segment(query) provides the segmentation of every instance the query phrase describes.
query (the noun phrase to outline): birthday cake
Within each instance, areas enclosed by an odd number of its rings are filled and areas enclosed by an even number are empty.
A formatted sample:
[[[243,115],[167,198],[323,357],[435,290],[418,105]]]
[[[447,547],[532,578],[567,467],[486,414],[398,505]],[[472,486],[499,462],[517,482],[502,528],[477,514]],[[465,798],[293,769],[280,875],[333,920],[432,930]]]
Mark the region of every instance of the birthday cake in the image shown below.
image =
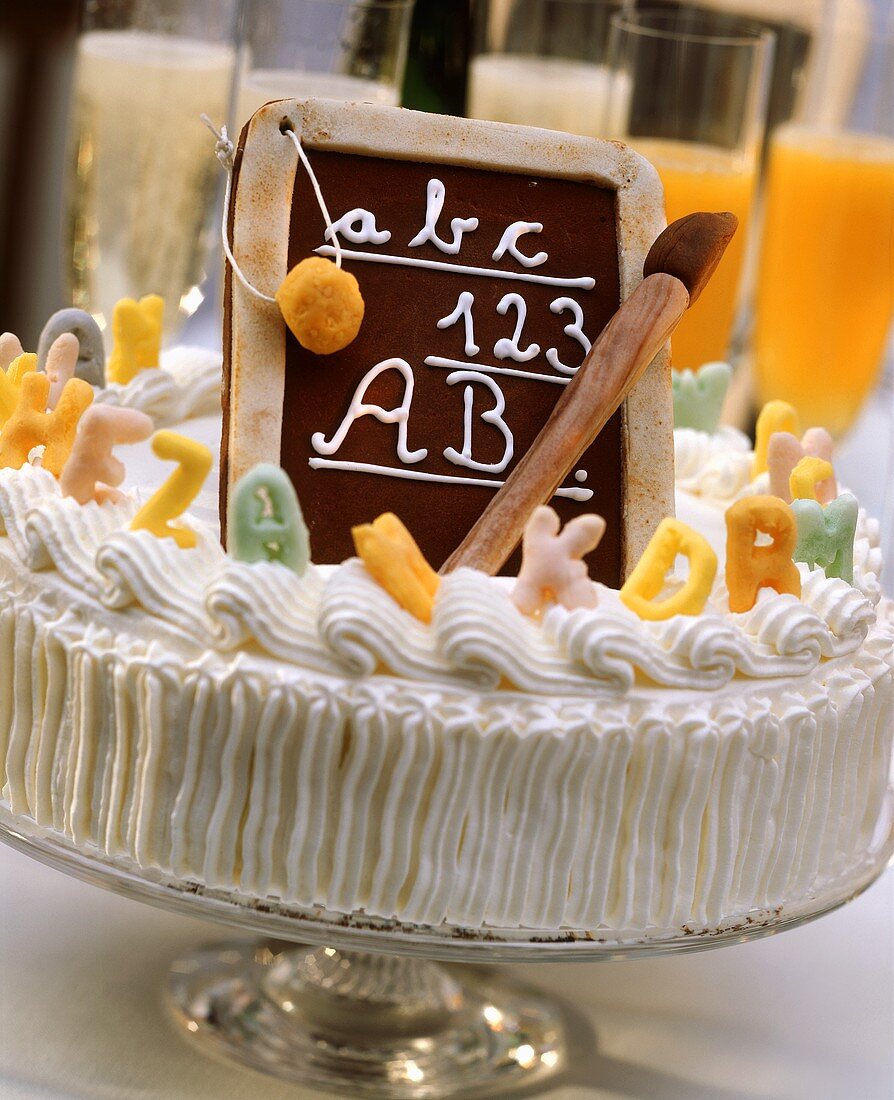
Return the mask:
[[[253,897],[429,924],[582,929],[604,936],[657,936],[768,921],[847,896],[874,874],[888,852],[891,821],[888,778],[894,711],[894,635],[890,607],[879,598],[878,527],[861,513],[853,549],[853,584],[800,564],[801,597],[763,590],[750,611],[732,614],[723,580],[717,580],[702,614],[651,622],[634,614],[613,590],[593,585],[597,606],[569,610],[552,603],[539,620],[524,614],[513,600],[513,582],[464,569],[442,578],[429,624],[402,608],[357,558],[336,567],[308,566],[301,578],[280,562],[238,562],[222,551],[214,520],[182,519],[197,537],[192,549],[131,526],[148,491],[132,488],[114,502],[77,504],[46,469],[29,464],[0,471],[0,771],[8,807],[76,843],[206,887],[226,887]],[[151,372],[155,391],[173,384],[180,407],[203,407],[209,360],[179,352],[174,371]],[[678,518],[717,534],[729,497],[686,481],[677,494]],[[677,449],[699,445],[732,464],[744,451],[727,432],[677,431]],[[146,444],[122,449],[133,483],[158,480]],[[183,424],[181,431],[213,441],[219,413]],[[741,500],[768,489],[764,473],[737,490]],[[140,393],[117,394],[137,406]]]
[[[729,368],[716,364],[670,378],[660,348],[699,287],[675,261],[710,267],[691,234],[706,222],[674,223],[649,250],[614,215],[610,191],[645,186],[643,226],[654,228],[650,168],[621,149],[560,136],[425,119],[443,138],[516,175],[517,196],[541,195],[532,165],[578,174],[589,163],[597,194],[559,189],[543,209],[552,216],[565,200],[602,211],[610,286],[589,315],[591,279],[579,279],[538,324],[569,313],[579,363],[520,347],[524,300],[509,302],[520,320],[505,359],[484,360],[466,328],[466,394],[437,387],[439,363],[382,358],[391,386],[372,390],[367,357],[403,337],[379,316],[395,290],[385,277],[358,281],[316,255],[287,269],[276,297],[251,291],[252,249],[231,221],[241,289],[229,283],[222,411],[215,403],[220,360],[182,348],[159,359],[161,320],[156,298],[120,302],[113,321],[114,350],[103,373],[101,345],[87,315],[56,316],[36,357],[0,336],[0,787],[6,810],[98,856],[202,890],[237,892],[247,904],[282,905],[464,929],[525,929],[611,940],[661,939],[773,923],[838,904],[872,881],[892,853],[891,757],[894,734],[894,613],[880,592],[879,528],[836,483],[829,436],[815,428],[802,435],[793,408],[775,402],[761,412],[755,445],[718,423]],[[308,241],[365,238],[354,268],[454,267],[463,232],[481,239],[461,277],[519,281],[532,263],[548,286],[569,279],[546,264],[556,242],[575,243],[558,222],[506,221],[495,183],[480,184],[478,160],[437,181],[423,164],[419,238],[397,240],[401,209],[384,205],[394,240],[327,162],[343,155],[342,176],[358,170],[367,122],[412,129],[424,123],[378,111],[298,105],[259,112],[248,129],[235,201],[262,168],[267,198],[277,200],[278,172],[303,212],[317,207],[298,186],[292,143],[342,217],[322,220]],[[449,439],[456,428],[450,391],[465,410],[463,447],[442,450],[463,476],[445,475],[409,433],[410,416]],[[408,505],[401,519],[376,503],[404,490],[425,461],[420,492],[440,510]],[[261,250],[273,266],[293,263],[294,210]],[[357,459],[356,424],[383,432],[391,465]],[[502,458],[472,459],[476,419],[501,438]],[[452,243],[436,232],[445,197],[463,200]],[[288,387],[321,389],[319,357],[338,393],[328,408]],[[676,451],[676,516],[664,496],[666,442]],[[499,401],[503,377],[524,386],[513,413]],[[444,308],[435,279],[419,315],[436,319]],[[246,464],[247,454],[280,446],[284,464]],[[517,248],[519,236],[538,232],[544,247],[536,257]],[[461,297],[441,330],[462,323],[473,303]],[[425,403],[412,387],[420,375],[432,389]],[[223,531],[215,515],[219,486],[225,501]],[[473,388],[494,399],[480,412]],[[450,509],[457,480],[464,506]]]

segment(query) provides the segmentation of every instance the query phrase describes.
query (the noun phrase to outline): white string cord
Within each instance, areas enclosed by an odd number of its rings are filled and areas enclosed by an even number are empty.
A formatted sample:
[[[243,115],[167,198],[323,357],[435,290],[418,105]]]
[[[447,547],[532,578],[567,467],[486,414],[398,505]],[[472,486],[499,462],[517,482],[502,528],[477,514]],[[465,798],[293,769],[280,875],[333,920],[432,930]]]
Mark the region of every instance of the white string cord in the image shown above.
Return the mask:
[[[248,292],[260,300],[275,305],[276,299],[262,292],[251,283],[242,271],[232,252],[229,240],[228,228],[233,178],[235,146],[229,137],[226,124],[218,131],[206,114],[201,114],[200,119],[215,137],[215,155],[227,174],[221,229],[222,246],[226,257],[239,281]],[[294,143],[300,159],[309,177],[319,206],[327,227],[327,236],[332,240],[336,266],[342,268],[342,248],[330,216],[317,178],[297,135],[291,130],[284,130]]]
[[[335,267],[342,268],[342,249],[326,205],[318,180],[314,171],[296,133],[291,128],[283,132],[292,140],[310,179],[313,189],[327,228],[326,236],[331,239],[335,255]]]
[[[222,125],[220,131],[216,130],[210,119],[205,113],[199,117],[216,139],[215,154],[227,174],[221,229],[222,246],[227,259],[240,282],[247,291],[257,298],[268,303],[275,304],[277,299],[265,294],[252,285],[242,271],[232,252],[228,237],[228,226],[234,164],[233,156],[235,148],[228,134],[226,124]]]

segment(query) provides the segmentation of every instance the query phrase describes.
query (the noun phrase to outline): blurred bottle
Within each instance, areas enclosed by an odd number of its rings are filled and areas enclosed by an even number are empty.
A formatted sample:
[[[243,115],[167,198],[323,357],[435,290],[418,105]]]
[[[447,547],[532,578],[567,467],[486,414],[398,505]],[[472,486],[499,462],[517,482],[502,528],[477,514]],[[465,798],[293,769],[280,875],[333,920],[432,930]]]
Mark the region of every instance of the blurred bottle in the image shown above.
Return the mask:
[[[827,82],[838,78],[834,64],[818,67],[803,114],[796,121],[780,126],[772,137],[765,198],[765,226],[757,284],[754,359],[759,401],[779,398],[796,406],[805,424],[821,424],[838,436],[850,428],[879,377],[894,310],[894,34],[874,34],[854,109],[841,123],[829,121]],[[838,49],[847,46],[848,33],[842,29],[827,62],[835,62]]]
[[[414,109],[451,115],[464,115],[467,78],[472,32],[470,0],[416,0],[411,30],[405,82],[403,92],[403,106]]]

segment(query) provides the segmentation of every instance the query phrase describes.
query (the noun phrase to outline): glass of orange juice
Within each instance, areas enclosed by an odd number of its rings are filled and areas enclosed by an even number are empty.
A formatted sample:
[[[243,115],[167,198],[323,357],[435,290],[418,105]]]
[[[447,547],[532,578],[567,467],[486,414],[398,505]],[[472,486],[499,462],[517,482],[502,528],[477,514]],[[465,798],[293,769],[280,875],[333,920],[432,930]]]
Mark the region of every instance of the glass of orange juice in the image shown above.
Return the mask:
[[[625,140],[655,165],[664,184],[667,219],[671,221],[698,210],[731,211],[739,218],[739,229],[709,285],[675,331],[672,341],[672,357],[675,368],[693,368],[727,356],[739,306],[743,264],[763,139],[775,35],[759,25],[738,24],[734,33],[719,34],[716,24],[694,11],[666,12],[639,10],[613,16],[609,54],[614,83],[605,125],[609,135]]]
[[[839,436],[850,427],[877,380],[894,314],[894,35],[881,33],[865,45],[861,84],[855,91],[850,116],[844,124],[831,122],[825,110],[825,88],[835,74],[834,55],[819,61],[812,74],[805,106],[799,118],[776,129],[771,137],[765,201],[765,217],[756,299],[754,366],[759,400],[782,399],[796,406],[805,425],[820,423]]]

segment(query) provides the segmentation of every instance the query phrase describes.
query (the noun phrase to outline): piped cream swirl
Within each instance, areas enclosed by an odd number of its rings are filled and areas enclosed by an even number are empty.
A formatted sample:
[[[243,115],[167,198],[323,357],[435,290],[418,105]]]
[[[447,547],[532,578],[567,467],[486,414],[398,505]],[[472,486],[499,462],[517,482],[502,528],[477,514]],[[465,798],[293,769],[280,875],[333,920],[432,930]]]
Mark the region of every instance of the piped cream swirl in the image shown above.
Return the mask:
[[[362,680],[380,676],[486,691],[509,689],[534,695],[577,696],[658,686],[716,691],[738,676],[756,680],[802,675],[860,648],[876,621],[877,579],[866,567],[880,568],[876,531],[864,518],[855,551],[856,587],[802,567],[802,599],[763,590],[751,612],[730,615],[722,575],[703,614],[654,623],[641,621],[620,603],[617,593],[599,586],[599,607],[571,612],[551,607],[540,623],[521,614],[510,599],[510,582],[462,569],[443,578],[430,624],[420,623],[400,607],[355,558],[339,567],[311,568],[302,579],[278,563],[236,563],[222,551],[213,528],[188,515],[182,520],[198,534],[198,545],[190,551],[145,532],[128,530],[138,503],[132,494],[115,504],[81,506],[61,497],[57,484],[44,470],[30,466],[21,471],[0,471],[0,517],[15,553],[29,571],[53,569],[84,598],[112,611],[140,610],[149,635],[163,623],[213,653],[251,653],[294,666]]]
[[[163,351],[159,368],[141,371],[132,381],[125,385],[111,383],[104,389],[96,390],[96,401],[141,411],[150,416],[157,427],[178,423],[193,417],[212,414],[220,410],[220,401],[222,358],[220,354],[200,347],[180,346]]]
[[[748,485],[751,479],[752,456],[748,437],[734,428],[726,426],[718,429],[714,434],[691,429],[677,429],[674,434],[676,481],[678,487],[694,495],[715,498],[722,501],[730,501]]]

